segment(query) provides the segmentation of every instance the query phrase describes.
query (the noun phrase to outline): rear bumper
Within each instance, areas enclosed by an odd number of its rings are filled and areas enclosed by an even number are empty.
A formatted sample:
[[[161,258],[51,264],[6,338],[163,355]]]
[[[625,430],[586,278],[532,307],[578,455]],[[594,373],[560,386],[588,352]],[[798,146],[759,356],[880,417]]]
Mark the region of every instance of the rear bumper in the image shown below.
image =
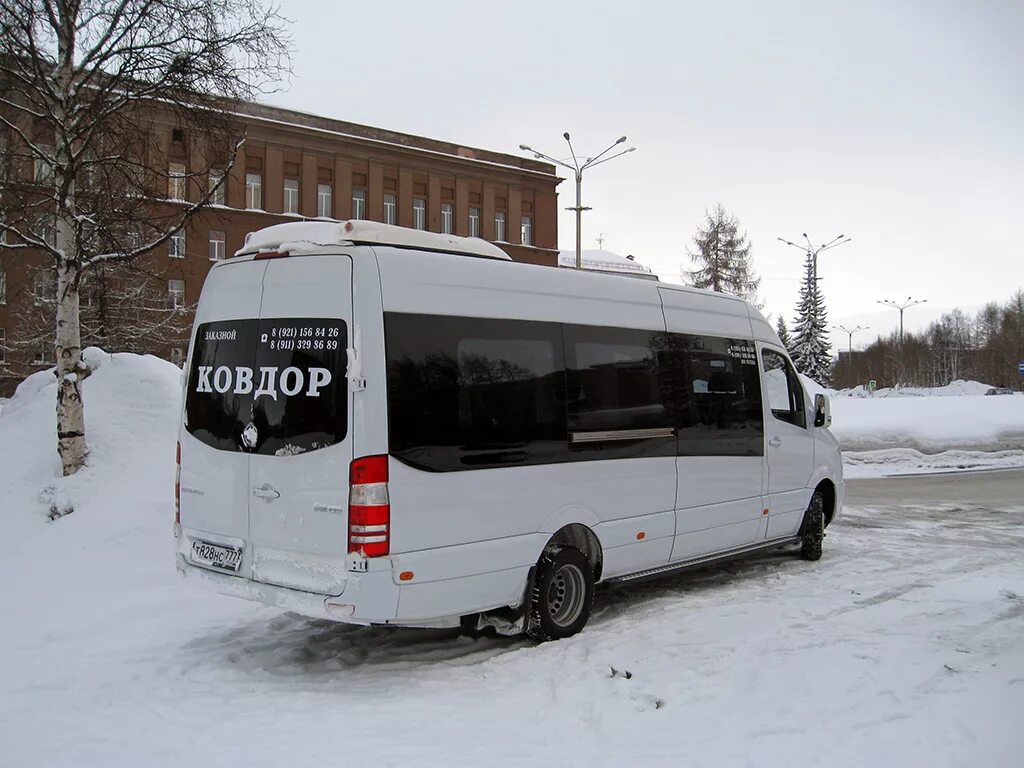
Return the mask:
[[[399,587],[393,582],[390,569],[376,572],[350,574],[343,593],[337,596],[312,593],[264,583],[198,566],[188,561],[179,551],[176,555],[177,570],[187,580],[218,593],[250,600],[312,617],[362,625],[394,623],[398,610]]]

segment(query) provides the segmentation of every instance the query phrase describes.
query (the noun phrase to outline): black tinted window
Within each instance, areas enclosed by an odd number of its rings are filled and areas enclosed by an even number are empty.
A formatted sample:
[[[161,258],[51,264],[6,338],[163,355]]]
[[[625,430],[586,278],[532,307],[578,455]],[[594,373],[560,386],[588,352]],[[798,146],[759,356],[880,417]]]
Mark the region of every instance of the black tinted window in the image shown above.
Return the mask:
[[[678,436],[678,454],[689,456],[712,455],[755,456],[763,454],[763,420],[759,378],[755,348],[750,341],[704,336],[671,334],[671,345],[677,379],[674,385],[675,424]]]
[[[385,324],[388,367],[389,440],[391,453],[412,466],[439,471],[548,463],[566,460],[563,354],[558,324],[535,322],[386,313]]]
[[[347,430],[346,325],[341,319],[288,318],[280,319],[222,321],[204,324],[197,329],[186,396],[185,421],[188,431],[203,442],[221,450],[248,451],[272,455],[292,455],[332,445],[344,439]]]
[[[564,325],[567,378],[567,411],[569,436],[574,452],[601,452],[592,458],[613,458],[644,455],[671,455],[674,450],[670,406],[665,397],[665,375],[662,358],[666,340],[665,334],[649,331],[570,325]]]

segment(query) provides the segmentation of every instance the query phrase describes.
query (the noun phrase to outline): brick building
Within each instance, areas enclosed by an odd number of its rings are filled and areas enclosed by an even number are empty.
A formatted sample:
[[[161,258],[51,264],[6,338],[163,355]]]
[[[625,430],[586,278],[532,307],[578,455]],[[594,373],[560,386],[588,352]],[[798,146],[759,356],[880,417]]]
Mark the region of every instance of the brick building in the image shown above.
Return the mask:
[[[243,244],[246,233],[269,225],[299,218],[366,219],[438,232],[481,237],[500,245],[514,260],[557,267],[557,177],[552,165],[526,158],[255,104],[236,116],[246,130],[246,140],[211,205],[198,212],[166,246],[132,263],[139,274],[167,287],[167,302],[182,309],[181,328],[191,321],[189,314],[213,261],[228,257]],[[27,349],[17,337],[24,318],[40,303],[40,270],[47,268],[47,261],[30,253],[0,249],[0,396],[8,396],[24,374],[52,364],[52,352],[43,343]],[[202,184],[216,184],[220,178],[195,179],[190,166],[206,167],[195,156],[202,144],[188,135],[188,127],[154,120],[152,156],[169,167],[156,170],[168,185],[167,200],[155,200],[154,205],[174,207],[203,196]],[[180,329],[143,350],[180,362],[188,339]]]

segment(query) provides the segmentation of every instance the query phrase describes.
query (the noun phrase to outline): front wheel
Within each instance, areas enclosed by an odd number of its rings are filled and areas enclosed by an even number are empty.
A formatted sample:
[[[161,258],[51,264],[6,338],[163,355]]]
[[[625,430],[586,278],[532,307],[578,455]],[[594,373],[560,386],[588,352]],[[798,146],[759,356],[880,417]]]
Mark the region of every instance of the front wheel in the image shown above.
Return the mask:
[[[527,620],[526,633],[537,642],[566,638],[582,630],[590,616],[594,592],[594,578],[593,569],[586,556],[576,548],[554,545],[546,548],[537,565]]]
[[[821,558],[825,527],[824,504],[822,493],[816,490],[812,496],[809,506],[806,512],[802,528],[800,557],[805,560],[816,561]]]

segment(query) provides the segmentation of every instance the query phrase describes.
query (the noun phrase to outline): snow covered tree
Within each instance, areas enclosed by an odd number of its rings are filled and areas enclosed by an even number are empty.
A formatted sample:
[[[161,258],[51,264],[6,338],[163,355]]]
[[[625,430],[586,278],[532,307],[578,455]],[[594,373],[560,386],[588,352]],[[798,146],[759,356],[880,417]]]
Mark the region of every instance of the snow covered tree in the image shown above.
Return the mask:
[[[691,270],[684,270],[683,278],[695,287],[736,294],[756,304],[756,295],[760,281],[753,271],[751,265],[751,246],[747,241],[746,235],[740,233],[738,220],[727,213],[719,203],[713,211],[706,211],[704,222],[700,225],[694,238],[695,251],[686,251],[695,267]]]
[[[788,351],[790,351],[792,344],[791,338],[784,319],[781,313],[778,317],[776,325],[776,331],[783,346]]]
[[[823,386],[828,386],[830,380],[832,365],[832,351],[827,329],[827,315],[824,302],[815,273],[813,256],[808,252],[805,264],[805,275],[801,285],[791,346],[787,347],[798,370]]]
[[[16,161],[0,181],[0,232],[4,248],[52,264],[57,387],[57,447],[65,476],[81,468],[87,453],[81,383],[90,371],[81,358],[82,335],[79,292],[85,275],[102,264],[131,260],[171,240],[187,220],[206,204],[229,170],[244,133],[232,116],[232,100],[248,99],[287,72],[289,42],[277,9],[253,0],[0,0],[0,126],[7,151]],[[176,148],[185,162],[174,162]]]

